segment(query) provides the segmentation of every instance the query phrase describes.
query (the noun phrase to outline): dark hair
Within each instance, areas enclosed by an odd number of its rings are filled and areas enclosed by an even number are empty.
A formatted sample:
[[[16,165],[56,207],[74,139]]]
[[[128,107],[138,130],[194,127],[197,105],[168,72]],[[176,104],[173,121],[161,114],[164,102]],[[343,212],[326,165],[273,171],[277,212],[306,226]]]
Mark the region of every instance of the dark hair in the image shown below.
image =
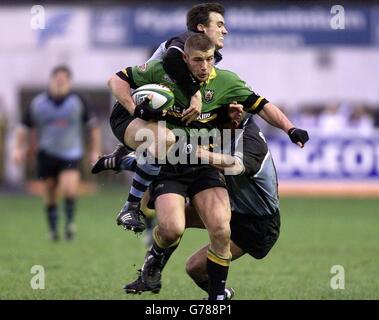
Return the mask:
[[[209,50],[216,47],[215,46],[214,44],[211,40],[207,35],[200,33],[189,36],[187,39],[184,46],[184,50],[187,54],[189,50],[209,51],[207,50]]]
[[[68,66],[64,65],[59,65],[55,67],[54,67],[52,71],[51,72],[51,76],[55,76],[57,73],[61,72],[65,72],[70,79],[72,75],[70,68]]]
[[[215,12],[220,14],[224,17],[225,11],[224,7],[221,4],[217,3],[204,3],[202,4],[196,5],[194,6],[188,11],[187,16],[187,29],[191,31],[198,32],[197,27],[198,24],[202,24],[206,26],[210,25],[209,24],[209,16],[211,12]]]

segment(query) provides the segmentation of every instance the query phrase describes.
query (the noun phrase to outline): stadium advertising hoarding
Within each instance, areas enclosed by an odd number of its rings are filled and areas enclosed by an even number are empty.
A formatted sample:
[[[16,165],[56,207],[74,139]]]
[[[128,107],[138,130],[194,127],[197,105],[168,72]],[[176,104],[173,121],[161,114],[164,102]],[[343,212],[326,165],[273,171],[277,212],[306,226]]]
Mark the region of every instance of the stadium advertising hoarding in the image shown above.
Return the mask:
[[[189,5],[170,5],[166,5],[107,7],[88,8],[84,7],[42,6],[45,21],[44,28],[40,30],[33,27],[35,23],[39,21],[38,12],[31,11],[31,7],[5,8],[0,13],[0,23],[3,31],[4,45],[16,47],[23,45],[41,47],[59,44],[66,45],[69,37],[71,46],[84,47],[90,46],[101,48],[118,48],[132,46],[154,47],[161,42],[185,30],[186,13]],[[342,45],[365,46],[379,44],[379,6],[360,6],[344,5],[344,29],[332,29],[331,24],[335,15],[331,10],[332,6],[310,5],[293,6],[288,5],[272,6],[238,6],[234,4],[226,7],[226,18],[229,35],[226,39],[227,46],[236,46],[243,48],[266,46],[293,47],[335,45]],[[16,37],[7,37],[8,24],[14,25]]]
[[[311,6],[276,6],[270,7],[244,6],[240,7],[234,6],[227,6],[226,19],[227,25],[230,35],[226,40],[231,45],[241,47],[267,46],[266,45],[294,47],[305,46],[342,45],[353,45],[357,46],[377,44],[379,29],[379,14],[377,8],[360,6],[356,7],[344,6],[344,17],[343,32],[339,29],[332,29],[331,24],[334,15],[331,11],[331,7],[327,6],[309,5]],[[149,6],[148,8],[140,6],[126,7],[93,10],[91,18],[91,30],[93,30],[91,44],[97,47],[150,46],[154,46],[168,38],[185,30],[185,18],[188,7],[165,6]]]
[[[378,181],[379,175],[379,136],[364,138],[359,137],[353,138],[331,138],[311,137],[304,148],[300,150],[299,147],[293,144],[287,138],[279,139],[270,139],[269,142],[270,149],[273,156],[280,181],[289,180],[316,181],[342,180],[345,181]]]

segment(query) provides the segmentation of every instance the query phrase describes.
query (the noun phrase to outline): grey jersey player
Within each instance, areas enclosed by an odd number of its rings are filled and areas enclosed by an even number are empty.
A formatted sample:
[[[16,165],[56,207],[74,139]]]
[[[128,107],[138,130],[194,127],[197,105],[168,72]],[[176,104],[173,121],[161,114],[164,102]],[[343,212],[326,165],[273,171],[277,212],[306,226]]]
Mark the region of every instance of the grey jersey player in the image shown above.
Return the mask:
[[[37,148],[37,176],[42,180],[45,206],[50,235],[51,239],[55,241],[59,239],[57,206],[58,198],[58,188],[60,188],[64,198],[66,218],[65,236],[68,241],[73,239],[75,230],[74,221],[75,205],[80,177],[79,168],[79,163],[84,153],[84,129],[89,128],[90,160],[95,162],[100,153],[100,132],[96,124],[95,118],[91,116],[87,106],[79,96],[71,91],[71,71],[65,66],[58,66],[52,71],[47,91],[36,96],[22,116],[22,124],[16,133],[16,143],[12,157],[16,164],[22,164],[25,160],[27,143],[27,139],[30,133],[35,132]]]

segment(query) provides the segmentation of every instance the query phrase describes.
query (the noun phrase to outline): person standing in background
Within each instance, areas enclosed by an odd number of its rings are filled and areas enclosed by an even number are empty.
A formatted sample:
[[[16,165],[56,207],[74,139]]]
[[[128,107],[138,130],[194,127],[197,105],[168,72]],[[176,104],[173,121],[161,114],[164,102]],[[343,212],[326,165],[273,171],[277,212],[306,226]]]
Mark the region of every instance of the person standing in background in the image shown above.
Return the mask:
[[[48,223],[50,239],[54,241],[59,241],[58,222],[58,190],[60,190],[64,199],[64,205],[66,217],[65,232],[65,240],[73,240],[75,233],[74,217],[80,179],[79,165],[84,153],[84,137],[85,127],[89,127],[90,161],[95,162],[100,152],[100,131],[95,117],[90,113],[89,109],[80,96],[71,90],[71,70],[66,66],[62,65],[54,68],[51,73],[48,90],[36,96],[22,117],[21,125],[16,132],[15,145],[12,156],[12,161],[19,165],[25,164],[28,136],[35,131],[37,140],[37,177],[43,181],[44,204]]]

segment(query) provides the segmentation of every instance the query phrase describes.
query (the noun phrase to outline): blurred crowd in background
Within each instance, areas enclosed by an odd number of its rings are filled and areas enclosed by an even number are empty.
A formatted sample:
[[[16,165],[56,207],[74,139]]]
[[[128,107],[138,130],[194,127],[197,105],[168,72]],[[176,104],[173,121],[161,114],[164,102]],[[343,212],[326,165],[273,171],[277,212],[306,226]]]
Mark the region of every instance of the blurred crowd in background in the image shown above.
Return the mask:
[[[284,104],[282,108],[298,126],[306,128],[313,136],[322,137],[369,137],[374,135],[379,129],[379,106],[370,106],[362,103],[358,103],[350,101],[345,101],[341,102],[332,102],[325,105],[307,105],[299,106],[296,111],[290,109],[286,109]],[[260,127],[265,132],[268,137],[281,136],[281,132],[261,122]]]

